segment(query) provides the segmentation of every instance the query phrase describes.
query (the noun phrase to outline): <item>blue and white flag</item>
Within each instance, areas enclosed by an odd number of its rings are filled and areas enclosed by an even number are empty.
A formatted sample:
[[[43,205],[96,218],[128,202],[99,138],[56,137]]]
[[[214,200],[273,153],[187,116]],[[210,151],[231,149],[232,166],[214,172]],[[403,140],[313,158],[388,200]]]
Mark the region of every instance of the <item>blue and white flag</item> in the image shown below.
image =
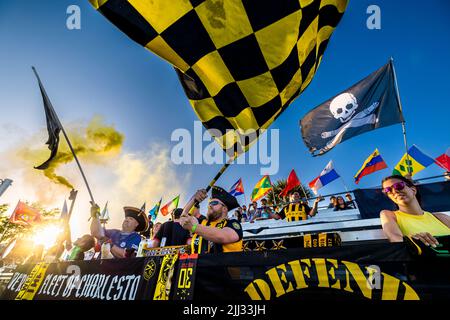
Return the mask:
[[[316,178],[309,183],[309,187],[313,190],[316,195],[318,190],[319,189],[340,177],[333,167],[333,163],[331,159],[330,161],[324,169],[317,178]]]

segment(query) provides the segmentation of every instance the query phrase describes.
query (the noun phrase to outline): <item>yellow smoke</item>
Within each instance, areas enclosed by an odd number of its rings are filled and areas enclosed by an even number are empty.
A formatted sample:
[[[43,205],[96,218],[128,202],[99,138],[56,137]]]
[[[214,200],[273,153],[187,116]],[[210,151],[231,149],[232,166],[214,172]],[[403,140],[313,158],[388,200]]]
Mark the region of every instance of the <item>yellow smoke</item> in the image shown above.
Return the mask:
[[[67,135],[78,158],[83,163],[100,163],[104,162],[108,159],[119,154],[124,140],[124,136],[114,128],[114,126],[104,124],[103,119],[97,115],[91,120],[87,126],[69,126],[66,129]],[[67,178],[57,174],[57,169],[63,165],[74,161],[74,157],[61,131],[58,152],[47,169],[43,170],[44,175],[52,181],[58,184],[62,184],[70,189],[74,188]],[[36,166],[48,158],[49,154],[43,145],[38,149],[24,149],[18,152],[25,159],[33,159]]]

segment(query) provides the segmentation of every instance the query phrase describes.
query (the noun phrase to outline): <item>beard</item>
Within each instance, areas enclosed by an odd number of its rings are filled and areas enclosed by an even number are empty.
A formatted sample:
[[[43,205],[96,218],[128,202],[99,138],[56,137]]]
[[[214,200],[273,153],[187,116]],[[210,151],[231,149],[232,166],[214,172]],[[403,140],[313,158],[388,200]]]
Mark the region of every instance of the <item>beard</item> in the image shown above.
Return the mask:
[[[215,211],[211,208],[210,207],[207,213],[207,217],[209,221],[215,221],[222,217],[222,211]]]

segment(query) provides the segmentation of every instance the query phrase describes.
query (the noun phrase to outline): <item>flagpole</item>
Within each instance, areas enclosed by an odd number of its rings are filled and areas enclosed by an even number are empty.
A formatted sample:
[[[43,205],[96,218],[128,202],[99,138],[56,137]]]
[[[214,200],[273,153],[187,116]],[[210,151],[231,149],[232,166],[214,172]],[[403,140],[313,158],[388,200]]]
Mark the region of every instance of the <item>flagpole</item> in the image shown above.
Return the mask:
[[[50,102],[49,106],[54,114],[55,118],[58,122],[58,123],[72,153],[80,171],[86,186],[91,199],[92,203],[95,203],[92,193],[80,163],[71,144],[65,131],[53,107]],[[36,76],[41,87],[43,88],[40,78],[34,66],[32,66],[32,69]],[[44,90],[42,90],[46,97],[48,101],[50,101],[46,93],[44,88]]]
[[[236,158],[237,157],[237,153],[235,153],[233,157],[230,157],[230,158],[222,167],[216,175],[210,182],[208,186],[206,188],[206,192],[208,192],[216,182],[229,166]]]
[[[306,201],[309,207],[309,196],[307,195],[305,190],[301,182],[300,181],[300,186],[304,194]]]
[[[71,203],[69,211],[68,222],[70,221],[70,217],[71,217],[74,206],[75,201],[77,196],[77,190],[72,189],[70,193],[69,200],[71,200]]]
[[[410,163],[411,163],[409,158],[408,147],[405,120],[403,114],[403,109],[400,97],[398,86],[397,78],[393,61],[394,61],[392,56],[390,59],[390,63],[392,68],[394,80],[396,91],[397,100],[399,105],[401,116],[402,114],[402,123],[401,121],[402,127],[405,150],[406,150],[407,170],[410,177],[411,179],[411,172]]]
[[[237,152],[235,152],[234,156],[229,158],[229,159],[222,167],[212,180],[211,180],[209,184],[206,188],[206,192],[207,192],[213,187],[216,182],[225,171],[236,158],[237,156]],[[196,200],[194,201],[194,205],[197,205],[200,203]],[[191,209],[190,213],[192,216],[192,211],[194,207],[194,206]]]
[[[341,179],[342,182],[346,191],[347,192],[348,192],[348,188],[342,176],[338,174],[340,179]],[[334,169],[336,169],[336,166],[334,165],[334,161],[333,164]]]

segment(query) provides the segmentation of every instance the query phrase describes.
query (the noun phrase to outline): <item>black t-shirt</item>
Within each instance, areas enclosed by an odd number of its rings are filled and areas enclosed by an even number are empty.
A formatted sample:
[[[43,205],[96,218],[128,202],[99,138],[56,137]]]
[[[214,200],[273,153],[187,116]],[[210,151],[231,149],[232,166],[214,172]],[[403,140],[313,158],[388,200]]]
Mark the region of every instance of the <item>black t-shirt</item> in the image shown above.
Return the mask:
[[[164,244],[161,243],[160,245],[168,246],[185,245],[187,241],[190,237],[189,231],[184,229],[178,222],[170,221],[163,223],[159,230],[155,236],[155,238],[162,242],[163,238],[167,238]]]

